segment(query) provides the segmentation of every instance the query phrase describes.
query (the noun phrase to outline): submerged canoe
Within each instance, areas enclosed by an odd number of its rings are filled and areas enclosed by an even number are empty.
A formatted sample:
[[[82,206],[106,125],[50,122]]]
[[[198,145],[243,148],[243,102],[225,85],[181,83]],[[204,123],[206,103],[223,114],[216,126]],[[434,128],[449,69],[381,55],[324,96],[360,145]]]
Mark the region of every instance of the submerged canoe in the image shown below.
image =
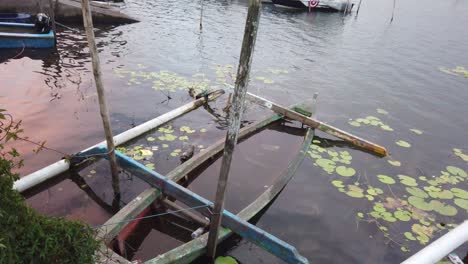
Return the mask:
[[[292,178],[295,172],[305,156],[314,135],[312,129],[307,129],[302,146],[295,157],[289,164],[287,168],[281,173],[270,187],[236,216],[240,219],[247,221],[251,219],[258,214],[272,202]],[[145,212],[149,206],[160,196],[160,192],[156,189],[148,189],[137,197],[113,217],[106,222],[106,228],[100,230],[98,238],[103,238],[106,243],[114,244],[115,242],[122,243],[119,239],[124,234],[128,234],[130,228],[119,225],[112,226],[112,223],[116,223],[134,218],[136,215],[141,216],[141,212]],[[198,257],[202,256],[206,250],[206,244],[208,235],[205,234],[170,251],[160,255],[146,263],[189,263]],[[196,170],[202,164],[216,155],[220,154],[224,148],[224,139],[221,139],[203,152],[199,153],[186,162],[182,164],[165,176],[176,183],[182,180],[190,173]],[[241,129],[239,136],[239,141],[261,130],[272,123],[282,119],[282,115],[274,115],[270,117]],[[220,241],[224,240],[234,233],[231,230],[224,228],[220,232]],[[114,236],[118,240],[111,243]],[[310,112],[309,107],[304,110]]]
[[[53,48],[55,45],[55,36],[52,30],[45,34],[38,34],[35,30],[34,24],[18,23],[4,22],[0,22],[0,48]]]
[[[0,13],[0,22],[4,22],[23,23],[32,23],[33,21],[33,16],[29,14],[25,13]]]

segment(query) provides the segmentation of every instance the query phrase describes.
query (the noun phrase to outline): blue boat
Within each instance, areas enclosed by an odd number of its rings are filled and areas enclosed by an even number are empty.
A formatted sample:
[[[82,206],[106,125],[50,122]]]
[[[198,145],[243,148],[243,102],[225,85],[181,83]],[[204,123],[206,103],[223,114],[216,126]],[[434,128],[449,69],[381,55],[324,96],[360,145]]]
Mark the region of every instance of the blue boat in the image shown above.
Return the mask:
[[[55,33],[51,30],[46,33],[38,33],[35,24],[18,23],[4,22],[0,22],[0,48],[51,48],[55,47]]]
[[[34,19],[32,15],[31,14],[23,13],[0,13],[0,22],[4,22],[23,23],[29,23],[33,22]]]

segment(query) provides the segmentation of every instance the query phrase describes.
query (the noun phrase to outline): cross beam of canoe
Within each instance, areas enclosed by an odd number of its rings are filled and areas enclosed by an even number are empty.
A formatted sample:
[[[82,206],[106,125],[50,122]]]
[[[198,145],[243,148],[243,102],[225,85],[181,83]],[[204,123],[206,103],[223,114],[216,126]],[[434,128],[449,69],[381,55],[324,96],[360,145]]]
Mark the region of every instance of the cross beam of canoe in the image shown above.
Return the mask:
[[[258,104],[267,108],[278,114],[280,114],[287,118],[298,121],[312,128],[317,129],[321,131],[346,141],[356,146],[366,150],[377,154],[383,156],[387,156],[387,150],[383,147],[342,130],[334,127],[316,119],[296,112],[289,109],[285,107],[258,96],[251,93],[247,93],[247,99]]]

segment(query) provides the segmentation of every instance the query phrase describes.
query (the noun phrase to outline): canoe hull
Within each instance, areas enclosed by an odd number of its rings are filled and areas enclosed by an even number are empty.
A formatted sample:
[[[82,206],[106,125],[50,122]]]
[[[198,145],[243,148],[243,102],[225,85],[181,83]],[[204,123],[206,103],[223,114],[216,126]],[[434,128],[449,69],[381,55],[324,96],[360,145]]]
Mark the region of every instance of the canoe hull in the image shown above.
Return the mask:
[[[53,48],[55,45],[55,34],[52,30],[46,34],[38,34],[31,32],[34,28],[34,24],[16,23],[12,23],[6,22],[0,24],[0,48],[35,48],[39,49],[46,48]],[[6,31],[1,30],[2,29]]]

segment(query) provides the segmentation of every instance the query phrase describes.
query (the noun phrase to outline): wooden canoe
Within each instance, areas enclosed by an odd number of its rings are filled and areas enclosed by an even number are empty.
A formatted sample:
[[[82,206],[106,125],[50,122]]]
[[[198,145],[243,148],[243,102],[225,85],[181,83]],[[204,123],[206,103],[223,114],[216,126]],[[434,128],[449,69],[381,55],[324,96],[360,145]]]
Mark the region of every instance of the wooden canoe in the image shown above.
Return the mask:
[[[161,194],[156,188],[150,188],[142,193],[121,210],[104,224],[106,226],[99,230],[98,238],[102,239],[106,243],[110,243],[115,237],[122,238],[122,233],[127,234],[135,225],[126,226],[122,221],[142,216],[142,212],[147,211],[147,209]],[[305,137],[301,148],[285,170],[281,174],[269,188],[254,201],[237,215],[241,219],[246,220],[250,220],[269,204],[283,189],[293,176],[299,165],[304,158],[314,135],[313,129],[307,129]],[[191,241],[168,252],[160,255],[146,263],[188,263],[203,255],[206,249],[207,233]],[[167,174],[166,177],[175,182],[180,182],[186,176],[208,160],[221,153],[224,147],[224,139],[221,139],[203,152],[196,155]],[[276,121],[281,120],[284,116],[276,114],[270,117],[243,128],[240,132],[239,139],[243,139],[262,129]],[[224,240],[232,234],[231,230],[223,228],[220,234],[220,241]],[[302,112],[311,112],[310,107],[300,106],[297,110],[302,109]]]

